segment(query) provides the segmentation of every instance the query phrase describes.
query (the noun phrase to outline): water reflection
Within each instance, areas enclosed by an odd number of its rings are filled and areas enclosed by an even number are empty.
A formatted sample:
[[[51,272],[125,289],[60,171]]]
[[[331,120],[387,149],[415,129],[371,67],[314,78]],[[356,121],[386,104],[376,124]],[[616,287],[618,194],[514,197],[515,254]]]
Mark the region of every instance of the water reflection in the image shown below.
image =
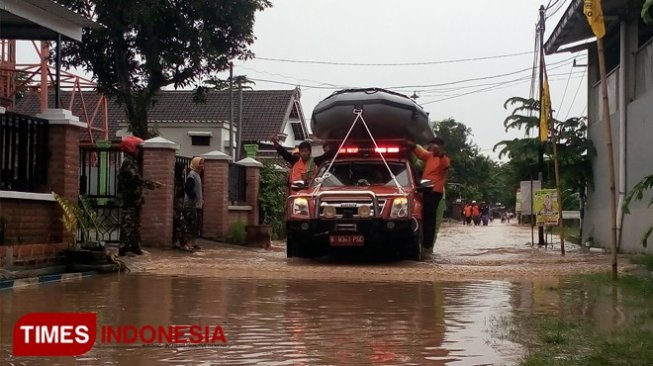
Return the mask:
[[[72,283],[55,284],[0,293],[0,346],[0,358],[4,364],[19,365],[254,365],[461,365],[515,364],[523,353],[522,346],[497,337],[489,320],[495,317],[509,320],[524,302],[522,296],[532,297],[532,291],[524,290],[525,285],[496,281],[468,282],[417,282],[413,283],[228,280],[138,275],[119,277],[99,277]],[[97,345],[91,352],[77,359],[63,358],[12,358],[10,338],[13,323],[24,314],[39,311],[90,311],[98,313],[98,325],[158,325],[185,324],[222,325],[228,341],[227,346],[216,348],[120,348]]]

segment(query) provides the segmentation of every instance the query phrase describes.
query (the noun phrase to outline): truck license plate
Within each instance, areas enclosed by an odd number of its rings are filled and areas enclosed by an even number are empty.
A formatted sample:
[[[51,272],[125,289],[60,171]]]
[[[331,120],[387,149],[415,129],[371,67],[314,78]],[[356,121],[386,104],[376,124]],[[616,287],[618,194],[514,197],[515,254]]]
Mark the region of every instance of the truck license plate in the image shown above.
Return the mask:
[[[330,235],[330,246],[364,246],[364,235]]]

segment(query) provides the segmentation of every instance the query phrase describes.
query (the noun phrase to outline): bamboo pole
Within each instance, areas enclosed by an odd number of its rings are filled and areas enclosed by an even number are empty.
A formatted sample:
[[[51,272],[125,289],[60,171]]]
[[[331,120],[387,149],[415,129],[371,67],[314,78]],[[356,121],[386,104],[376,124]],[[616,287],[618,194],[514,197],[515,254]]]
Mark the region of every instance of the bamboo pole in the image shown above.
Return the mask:
[[[563,202],[561,189],[559,167],[559,161],[557,149],[558,138],[558,134],[556,128],[553,124],[553,120],[552,123],[551,129],[552,133],[553,151],[554,166],[556,185],[558,206],[559,218],[558,224],[560,229],[561,253],[562,256],[565,256],[565,247],[564,232],[565,234],[564,226],[562,204]]]
[[[604,46],[602,39],[597,37],[597,47],[601,85],[601,90],[603,105],[603,114],[602,118],[605,128],[607,149],[609,168],[609,181],[610,195],[609,199],[611,219],[611,258],[612,278],[616,280],[618,278],[617,249],[616,206],[615,187],[614,160],[611,123],[610,116],[607,83]],[[621,109],[626,106],[620,106]]]

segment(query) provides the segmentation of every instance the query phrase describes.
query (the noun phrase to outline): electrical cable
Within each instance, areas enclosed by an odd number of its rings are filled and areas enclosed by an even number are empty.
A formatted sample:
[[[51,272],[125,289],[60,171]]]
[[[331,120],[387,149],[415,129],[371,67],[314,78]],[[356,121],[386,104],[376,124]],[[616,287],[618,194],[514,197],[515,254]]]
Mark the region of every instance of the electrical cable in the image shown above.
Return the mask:
[[[508,81],[499,85],[492,86],[464,93],[448,97],[421,103],[419,104],[424,105],[444,101],[472,94],[494,90],[497,90],[512,86],[518,85],[525,82],[527,80],[523,80],[515,79],[517,80]],[[562,79],[549,79],[551,81],[564,80]]]
[[[568,0],[565,0],[554,10],[548,15],[545,16],[545,20],[547,20],[553,16],[562,8],[566,5],[567,1]]]
[[[569,74],[564,90],[560,103],[558,110],[557,110],[555,119],[557,120],[558,117],[565,99],[565,98],[571,77],[574,68],[573,64],[572,67],[570,69]],[[583,75],[584,77],[584,72]]]
[[[576,92],[573,99],[568,111],[565,117],[565,121],[567,119],[575,102],[577,96],[581,87],[583,84],[583,80],[585,76],[586,70],[587,72],[587,68],[586,66],[583,70],[583,77],[577,88]]]
[[[330,61],[308,60],[299,60],[264,57],[255,57],[255,60],[278,62],[325,65],[352,66],[382,66],[386,67],[391,66],[416,66],[431,65],[455,63],[477,61],[513,57],[531,54],[532,50],[526,52],[522,52],[498,55],[486,56],[470,58],[431,61],[398,63],[364,63],[342,62]]]

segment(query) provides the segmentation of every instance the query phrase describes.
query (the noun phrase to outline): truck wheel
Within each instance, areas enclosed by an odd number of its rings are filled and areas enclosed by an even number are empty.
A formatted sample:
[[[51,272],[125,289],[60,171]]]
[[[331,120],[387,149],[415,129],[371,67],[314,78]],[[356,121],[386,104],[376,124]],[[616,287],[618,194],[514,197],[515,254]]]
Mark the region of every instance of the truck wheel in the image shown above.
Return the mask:
[[[421,245],[422,241],[421,234],[419,234],[412,238],[405,244],[403,252],[403,259],[416,261],[421,263],[422,259],[422,250]]]
[[[304,255],[302,248],[300,246],[299,240],[295,237],[288,235],[287,240],[286,247],[287,245],[286,250],[287,258],[296,257],[303,257]]]

